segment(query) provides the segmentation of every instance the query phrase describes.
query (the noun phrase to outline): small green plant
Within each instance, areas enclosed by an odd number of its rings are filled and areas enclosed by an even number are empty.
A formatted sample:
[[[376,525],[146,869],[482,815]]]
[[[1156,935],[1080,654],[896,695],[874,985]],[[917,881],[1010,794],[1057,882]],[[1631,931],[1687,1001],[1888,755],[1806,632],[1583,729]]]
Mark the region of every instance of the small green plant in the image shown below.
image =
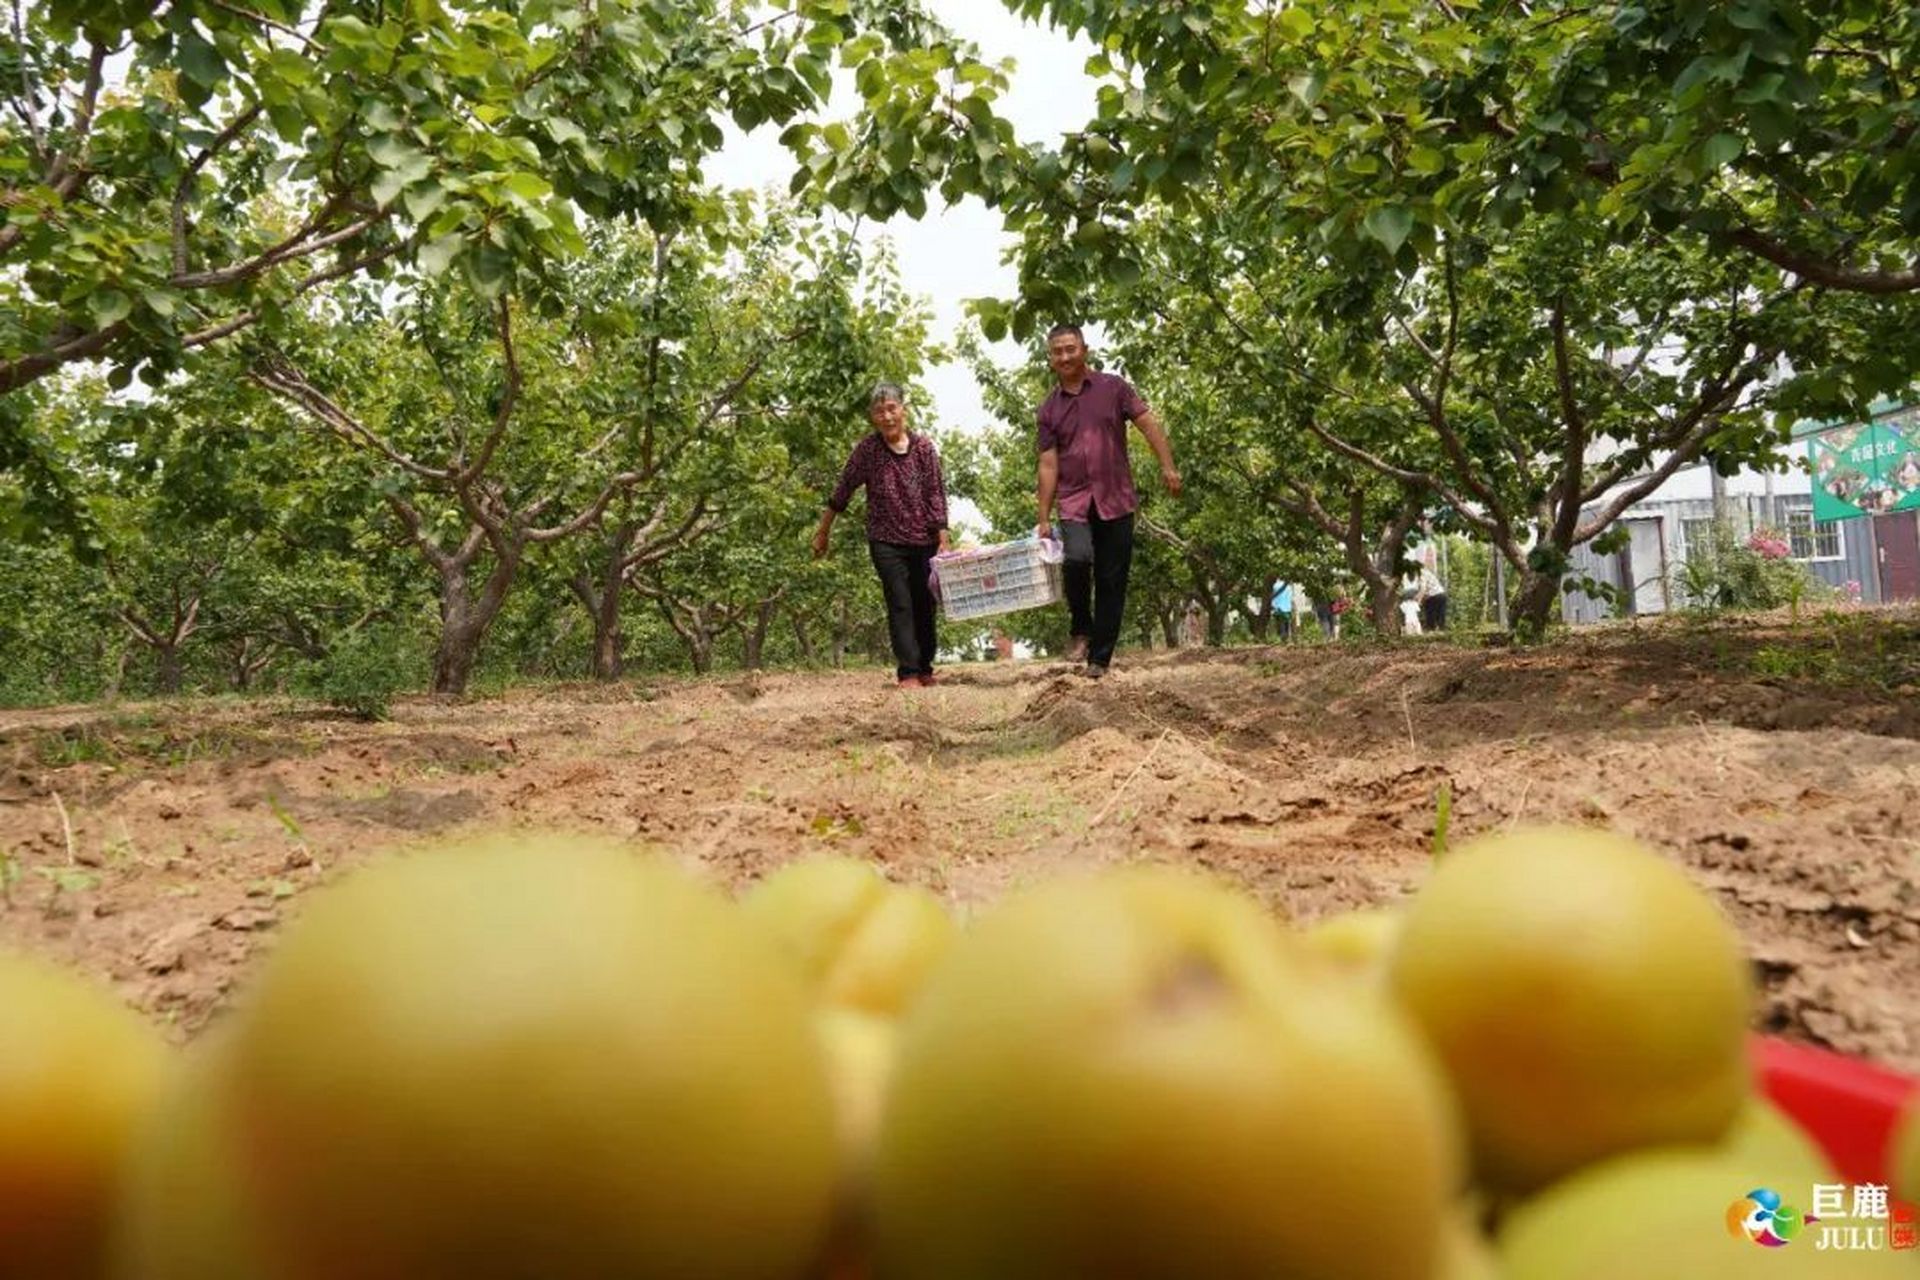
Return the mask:
[[[419,670],[419,658],[411,635],[395,627],[371,627],[341,639],[326,656],[305,666],[296,679],[296,690],[367,722],[389,719],[393,696],[411,685],[411,673]]]
[[[1436,797],[1436,816],[1432,844],[1432,858],[1437,860],[1447,853],[1452,795],[1450,779],[1443,779],[1439,785]]]
[[[82,867],[38,867],[33,870],[51,884],[55,893],[77,894],[97,888],[100,882],[98,876]]]
[[[20,879],[24,873],[18,858],[10,851],[0,852],[0,901],[4,901],[9,908],[13,905],[12,888]]]

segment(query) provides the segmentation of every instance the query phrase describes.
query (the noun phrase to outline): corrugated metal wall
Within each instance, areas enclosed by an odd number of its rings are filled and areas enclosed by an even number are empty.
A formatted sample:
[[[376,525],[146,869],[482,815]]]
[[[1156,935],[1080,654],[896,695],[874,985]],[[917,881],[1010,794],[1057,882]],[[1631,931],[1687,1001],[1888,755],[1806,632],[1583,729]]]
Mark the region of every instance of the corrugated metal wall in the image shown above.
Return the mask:
[[[1638,503],[1625,518],[1632,525],[1656,524],[1657,540],[1649,532],[1635,538],[1635,553],[1627,557],[1632,571],[1639,613],[1658,612],[1663,588],[1669,608],[1687,607],[1683,570],[1688,556],[1687,533],[1704,531],[1714,517],[1710,498]],[[1839,522],[1842,557],[1801,562],[1818,578],[1836,587],[1850,581],[1859,583],[1862,600],[1871,604],[1879,600],[1879,581],[1865,519]],[[1737,536],[1743,538],[1757,526],[1783,524],[1787,500],[1781,500],[1777,512],[1768,512],[1766,498],[1729,498],[1728,505]],[[1622,556],[1595,556],[1589,546],[1581,546],[1571,556],[1571,572],[1620,589],[1623,585]],[[1614,615],[1609,603],[1574,589],[1563,598],[1563,614],[1569,623],[1596,622]],[[1660,568],[1642,562],[1664,557],[1664,580]],[[1663,556],[1650,554],[1656,544]]]

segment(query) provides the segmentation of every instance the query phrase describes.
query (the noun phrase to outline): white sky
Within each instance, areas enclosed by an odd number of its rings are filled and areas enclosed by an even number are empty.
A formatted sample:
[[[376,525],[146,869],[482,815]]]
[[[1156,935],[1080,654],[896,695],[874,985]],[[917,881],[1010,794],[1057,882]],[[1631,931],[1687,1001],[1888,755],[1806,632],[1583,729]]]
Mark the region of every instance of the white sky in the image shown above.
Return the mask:
[[[1053,142],[1060,133],[1080,127],[1093,116],[1096,84],[1081,69],[1095,47],[1083,38],[1069,39],[1058,30],[1024,22],[1006,11],[997,0],[930,0],[929,9],[957,35],[975,43],[988,62],[1010,57],[1016,62],[1008,93],[997,104],[1023,141]],[[932,303],[934,340],[949,343],[964,321],[963,301],[969,297],[1013,295],[1016,273],[1000,259],[1013,238],[1003,232],[999,215],[972,199],[948,208],[935,196],[925,217],[917,223],[900,213],[887,223],[862,227],[863,239],[885,236],[894,242],[904,288]],[[731,132],[728,146],[705,166],[710,180],[729,186],[785,188],[794,168],[792,155],[776,141],[781,128],[767,127],[743,137]],[[972,374],[960,363],[931,367],[925,381],[935,404],[917,407],[916,422],[927,427],[972,433],[987,424],[986,410]],[[1026,351],[1009,339],[991,349],[996,360],[1004,366],[1028,357]],[[853,95],[850,90],[836,96],[829,117],[842,119],[851,112]]]

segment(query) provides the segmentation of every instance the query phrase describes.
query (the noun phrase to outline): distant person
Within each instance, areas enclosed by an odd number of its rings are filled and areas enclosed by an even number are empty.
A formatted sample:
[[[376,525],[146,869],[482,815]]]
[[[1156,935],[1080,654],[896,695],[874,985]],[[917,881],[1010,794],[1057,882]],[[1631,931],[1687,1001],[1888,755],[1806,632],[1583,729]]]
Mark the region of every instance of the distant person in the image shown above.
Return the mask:
[[[1271,599],[1270,615],[1280,641],[1284,643],[1291,640],[1293,613],[1293,588],[1290,583],[1282,582],[1276,584]]]
[[[949,549],[948,512],[940,459],[930,437],[909,431],[903,389],[894,383],[880,383],[871,393],[867,416],[875,429],[854,447],[811,540],[814,559],[827,555],[831,527],[858,487],[867,489],[866,524],[870,555],[882,588],[899,687],[930,686],[935,682],[933,664],[937,648],[935,605],[929,583],[931,558]]]
[[[1206,622],[1199,604],[1190,600],[1186,606],[1181,627],[1181,643],[1183,647],[1201,647],[1206,641]]]
[[[1070,614],[1069,661],[1083,662],[1086,677],[1101,678],[1109,669],[1122,626],[1138,502],[1128,457],[1126,424],[1132,422],[1155,451],[1166,492],[1177,497],[1183,489],[1165,431],[1148,404],[1124,378],[1089,368],[1084,337],[1078,325],[1061,324],[1048,331],[1048,359],[1058,385],[1037,410],[1038,452],[1037,534],[1050,538],[1056,497],[1065,555],[1063,583]]]
[[[1431,565],[1423,565],[1419,578],[1420,623],[1424,631],[1431,633],[1444,631],[1446,626],[1448,599],[1447,588]]]

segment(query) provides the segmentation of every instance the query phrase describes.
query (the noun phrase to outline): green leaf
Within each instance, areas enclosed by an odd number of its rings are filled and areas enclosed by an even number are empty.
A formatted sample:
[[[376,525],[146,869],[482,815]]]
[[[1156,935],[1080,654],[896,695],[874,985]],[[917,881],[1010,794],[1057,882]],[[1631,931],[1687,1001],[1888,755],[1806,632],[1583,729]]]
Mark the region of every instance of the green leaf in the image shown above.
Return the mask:
[[[1290,6],[1280,11],[1277,20],[1278,27],[1296,42],[1302,42],[1312,35],[1315,29],[1313,17],[1303,8],[1298,6]]]
[[[423,222],[444,204],[447,194],[443,187],[433,181],[411,184],[404,192],[404,204],[409,216],[417,222]]]
[[[513,197],[530,203],[544,200],[552,195],[552,187],[545,179],[534,173],[518,172],[507,175],[502,184],[503,188]]]
[[[1368,213],[1364,221],[1365,230],[1387,249],[1389,254],[1396,254],[1412,230],[1414,219],[1411,210],[1399,205],[1383,205],[1375,208]]]
[[[106,328],[126,318],[132,312],[132,300],[125,294],[117,289],[98,289],[88,295],[87,302],[88,309],[97,327]]]
[[[1310,109],[1316,105],[1323,95],[1326,81],[1324,72],[1317,69],[1311,72],[1295,74],[1287,82],[1289,91],[1305,106]]]
[[[225,78],[227,71],[226,63],[217,50],[194,30],[190,27],[176,42],[175,59],[179,67],[192,82],[206,89],[213,89]]]
[[[379,208],[386,208],[396,199],[409,181],[403,172],[393,169],[385,169],[380,172],[371,185],[371,191]]]
[[[1709,139],[1702,149],[1702,162],[1706,171],[1711,172],[1723,168],[1741,155],[1745,149],[1745,141],[1738,135],[1722,131]]]

